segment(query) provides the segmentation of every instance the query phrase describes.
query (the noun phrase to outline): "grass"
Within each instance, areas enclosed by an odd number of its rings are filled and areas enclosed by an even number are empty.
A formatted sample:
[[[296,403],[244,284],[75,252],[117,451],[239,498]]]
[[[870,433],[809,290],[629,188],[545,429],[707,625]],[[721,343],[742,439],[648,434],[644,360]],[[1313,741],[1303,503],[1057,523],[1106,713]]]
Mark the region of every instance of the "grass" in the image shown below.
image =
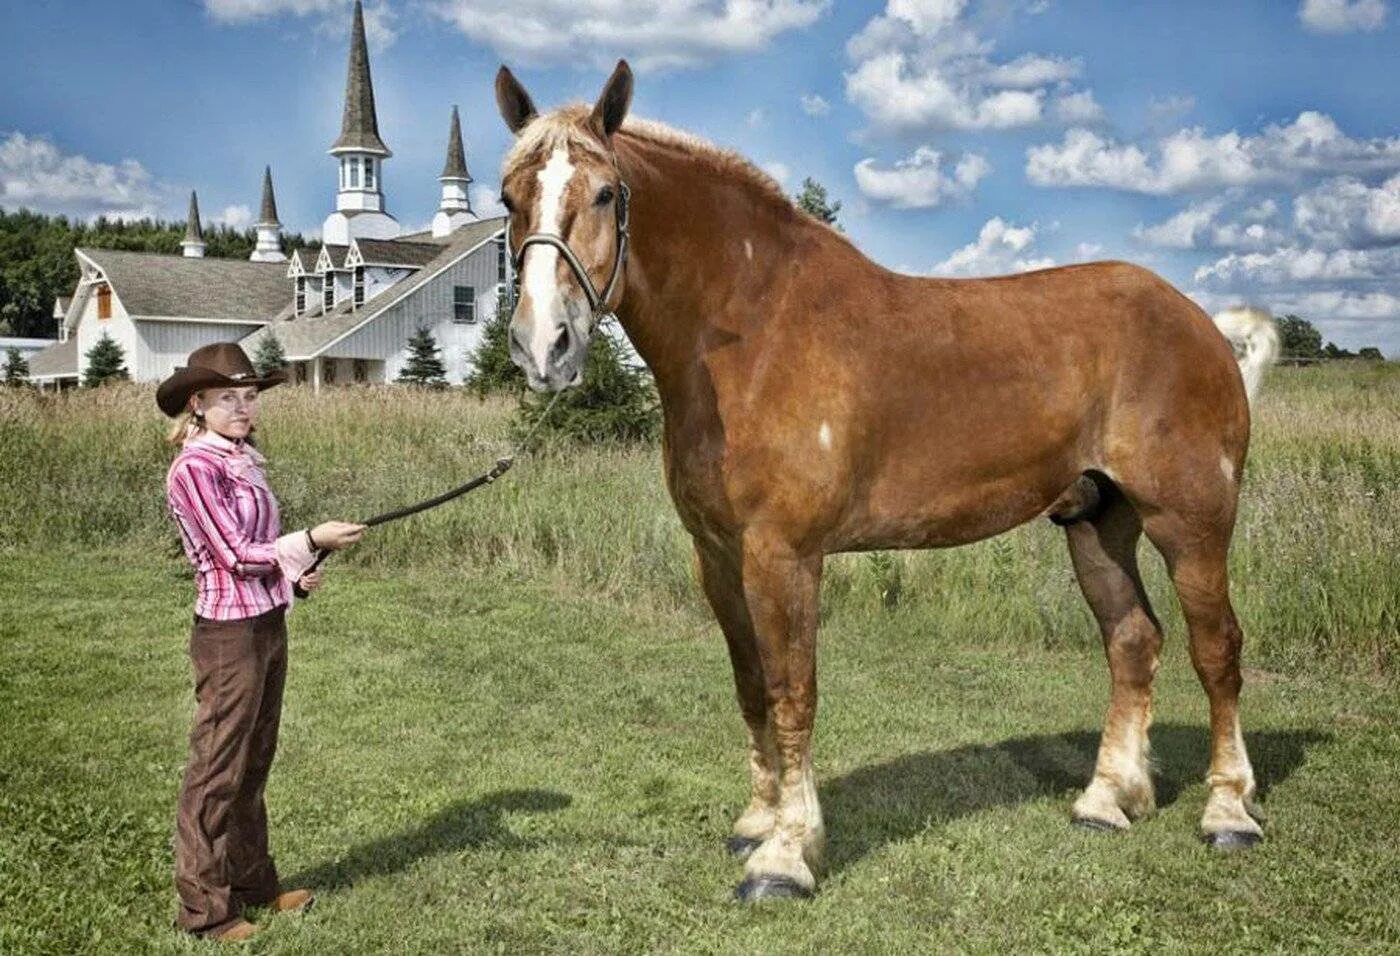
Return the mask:
[[[487,574],[349,567],[292,617],[292,663],[281,749],[269,792],[274,849],[287,884],[319,886],[322,898],[311,917],[271,919],[257,951],[282,953],[633,952],[1384,951],[1400,944],[1394,821],[1400,817],[1400,709],[1392,686],[1253,673],[1245,697],[1247,736],[1264,790],[1270,840],[1250,855],[1217,855],[1196,842],[1206,756],[1205,704],[1178,642],[1168,648],[1154,729],[1163,812],[1121,837],[1082,833],[1067,826],[1068,805],[1090,772],[1106,688],[1101,656],[1085,650],[978,648],[907,613],[836,612],[823,631],[823,703],[816,750],[833,870],[812,904],[751,909],[728,900],[739,871],[720,847],[747,794],[741,734],[721,641],[699,613],[629,609],[603,597]],[[174,561],[99,552],[0,558],[5,729],[0,738],[0,952],[193,952],[201,948],[174,931],[169,838],[193,696],[181,645],[188,618],[185,574]]]
[[[1153,733],[1162,813],[1121,837],[1070,830],[1067,807],[1089,775],[1106,695],[1106,669],[1057,532],[1043,524],[955,552],[836,557],[825,580],[817,765],[833,868],[811,904],[745,909],[728,900],[739,871],[720,848],[748,793],[741,729],[722,643],[691,582],[687,541],[666,501],[655,448],[554,449],[464,502],[379,531],[359,550],[332,560],[325,590],[295,612],[284,738],[269,791],[274,848],[285,880],[322,889],[310,918],[272,918],[253,951],[282,953],[461,952],[1387,952],[1399,948],[1400,701],[1393,668],[1400,641],[1400,369],[1378,368],[1280,370],[1264,387],[1234,555],[1234,593],[1246,630],[1245,732],[1264,791],[1268,841],[1253,854],[1217,856],[1196,843],[1206,758],[1205,701],[1186,660],[1179,619],[1154,556],[1150,584],[1169,631]],[[127,387],[48,397],[0,392],[0,776],[0,953],[203,952],[172,929],[170,829],[193,703],[186,657],[191,581],[160,499],[166,451],[149,388]],[[436,492],[483,468],[505,449],[510,408],[457,395],[346,388],[327,403],[290,387],[269,393],[263,442],[290,526],[383,510]]]

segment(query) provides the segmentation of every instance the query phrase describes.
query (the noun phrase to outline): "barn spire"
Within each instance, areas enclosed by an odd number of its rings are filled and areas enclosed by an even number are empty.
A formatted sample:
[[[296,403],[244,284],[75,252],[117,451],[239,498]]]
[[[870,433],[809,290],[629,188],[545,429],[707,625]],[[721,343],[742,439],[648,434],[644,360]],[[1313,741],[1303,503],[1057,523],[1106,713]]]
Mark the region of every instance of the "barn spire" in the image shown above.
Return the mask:
[[[439,180],[442,185],[440,208],[433,218],[432,235],[440,238],[447,235],[460,226],[478,219],[471,208],[468,188],[472,180],[467,169],[458,110],[454,104],[452,112],[445,165]]]
[[[264,172],[259,220],[255,225],[257,232],[257,243],[250,257],[250,261],[273,262],[284,262],[287,257],[281,250],[280,227],[269,165]]]
[[[364,24],[362,2],[355,0],[341,133],[330,150],[333,155],[343,151],[371,152],[384,157],[390,156],[391,152],[381,138],[379,133]]]
[[[181,243],[182,250],[184,257],[199,258],[204,256],[206,246],[202,230],[196,192],[192,190],[187,218],[187,226],[184,238]]]

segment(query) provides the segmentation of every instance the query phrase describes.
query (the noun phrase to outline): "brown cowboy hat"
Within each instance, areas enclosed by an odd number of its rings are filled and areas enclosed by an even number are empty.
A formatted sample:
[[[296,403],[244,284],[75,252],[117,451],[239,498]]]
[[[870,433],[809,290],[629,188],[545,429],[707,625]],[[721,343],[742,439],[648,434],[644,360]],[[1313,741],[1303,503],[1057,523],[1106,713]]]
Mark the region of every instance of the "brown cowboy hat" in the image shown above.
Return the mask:
[[[241,387],[255,386],[261,389],[266,389],[286,381],[286,373],[278,370],[260,377],[243,349],[235,343],[217,343],[198,348],[189,355],[186,366],[177,367],[172,374],[159,385],[156,398],[158,406],[168,416],[175,417],[185,410],[190,396],[201,389],[232,386]]]

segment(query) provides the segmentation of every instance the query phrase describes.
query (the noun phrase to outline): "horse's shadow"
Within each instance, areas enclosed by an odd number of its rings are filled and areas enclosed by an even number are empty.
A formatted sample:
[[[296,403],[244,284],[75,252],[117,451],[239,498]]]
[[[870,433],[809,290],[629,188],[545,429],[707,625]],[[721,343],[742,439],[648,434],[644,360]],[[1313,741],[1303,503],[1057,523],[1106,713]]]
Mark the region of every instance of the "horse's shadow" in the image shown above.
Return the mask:
[[[884,845],[911,838],[931,826],[998,806],[1007,806],[1045,797],[1067,797],[1086,786],[1092,774],[1099,737],[1097,732],[1075,731],[1010,739],[993,745],[968,745],[950,750],[911,754],[861,768],[819,786],[824,816],[839,825],[840,835],[832,838],[828,859],[832,870],[839,870]],[[1151,730],[1158,806],[1173,804],[1184,787],[1203,780],[1208,764],[1208,734],[1204,727],[1162,723]],[[1302,764],[1306,747],[1330,740],[1330,735],[1310,730],[1278,730],[1245,734],[1261,798]]]
[[[328,888],[351,885],[364,878],[400,872],[420,859],[485,846],[501,848],[524,847],[531,844],[510,831],[503,818],[509,812],[555,812],[570,805],[571,797],[552,791],[531,789],[499,791],[474,800],[459,800],[447,806],[414,828],[354,846],[344,858],[320,864],[283,881],[286,885]]]

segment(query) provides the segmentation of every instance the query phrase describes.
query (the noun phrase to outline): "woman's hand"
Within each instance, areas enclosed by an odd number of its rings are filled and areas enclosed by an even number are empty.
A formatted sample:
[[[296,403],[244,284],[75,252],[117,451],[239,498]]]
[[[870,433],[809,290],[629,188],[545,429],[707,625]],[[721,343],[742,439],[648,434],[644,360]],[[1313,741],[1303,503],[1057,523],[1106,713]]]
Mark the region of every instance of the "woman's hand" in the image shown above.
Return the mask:
[[[322,582],[320,570],[306,573],[297,582],[298,586],[305,592],[309,593],[319,588]]]
[[[341,521],[327,521],[310,530],[314,546],[321,549],[336,551],[347,548],[358,542],[367,526]]]

